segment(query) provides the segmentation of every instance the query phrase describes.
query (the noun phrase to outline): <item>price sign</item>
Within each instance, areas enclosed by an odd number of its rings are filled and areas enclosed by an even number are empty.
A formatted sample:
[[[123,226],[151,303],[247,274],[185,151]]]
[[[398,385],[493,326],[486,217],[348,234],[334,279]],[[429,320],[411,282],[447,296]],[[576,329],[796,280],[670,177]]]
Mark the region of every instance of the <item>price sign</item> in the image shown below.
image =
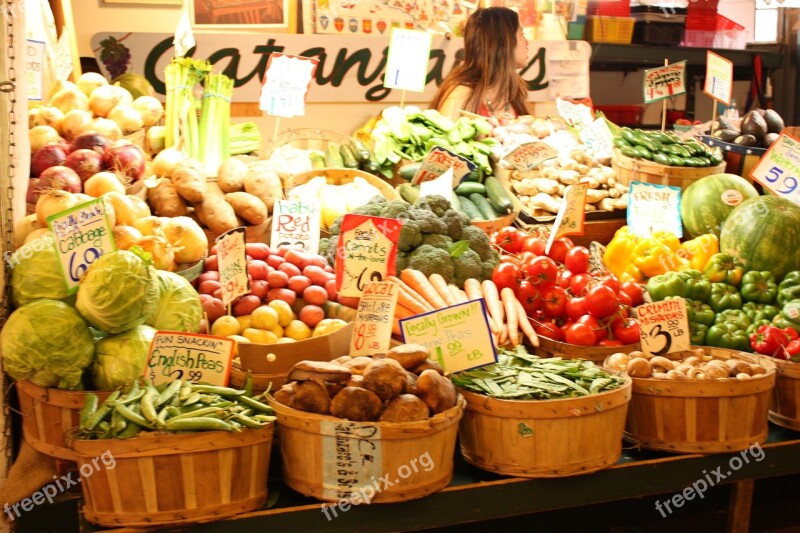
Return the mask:
[[[565,188],[564,199],[555,220],[546,245],[545,253],[549,253],[551,247],[556,238],[567,235],[580,235],[584,233],[586,195],[588,190],[588,183],[579,183]]]
[[[290,118],[294,116],[304,116],[305,97],[318,64],[319,59],[276,53],[272,52],[269,57],[259,102],[259,109],[271,115]]]
[[[425,156],[421,162],[420,166],[414,175],[411,180],[411,184],[420,184],[436,178],[440,176],[448,170],[452,168],[452,186],[456,186],[461,181],[464,176],[477,169],[477,165],[472,161],[454,153],[440,146],[434,146]]]
[[[184,10],[178,23],[173,40],[173,43],[175,51],[175,57],[184,57],[188,52],[192,48],[196,45],[191,26],[191,24],[188,12]]]
[[[398,28],[392,28],[390,35],[390,41],[384,79],[384,87],[421,92],[425,90],[432,38],[432,34],[425,31],[413,30]]]
[[[556,100],[556,108],[558,113],[564,120],[567,124],[581,130],[589,126],[594,120],[591,104],[591,99],[588,99],[588,105],[582,101],[574,101],[558,97]]]
[[[730,105],[733,83],[733,63],[729,60],[709,50],[707,51],[706,66],[706,72],[704,88],[704,93],[715,99],[723,102],[727,105]]]
[[[645,70],[643,81],[644,102],[649,103],[673,96],[686,93],[685,77],[686,61],[671,64],[660,67]]]
[[[335,267],[337,292],[345,296],[361,297],[365,283],[372,281],[382,281],[386,276],[395,274],[395,260],[399,236],[402,225],[400,220],[360,215],[346,214],[342,221],[337,248],[337,259]]]
[[[412,343],[424,345],[432,352],[433,357],[447,373],[454,373],[498,361],[497,354],[490,330],[484,301],[482,298],[399,320],[404,343]]]
[[[452,169],[449,169],[436,178],[422,182],[419,187],[421,197],[432,195],[440,195],[449,200],[453,195],[453,176]]]
[[[502,159],[508,162],[515,170],[525,171],[535,169],[544,161],[558,157],[558,151],[547,144],[543,142],[536,141],[532,142],[521,143],[508,153]]]
[[[357,308],[349,354],[353,356],[360,355],[371,355],[378,352],[387,352],[390,347],[392,324],[400,287],[395,283],[390,281],[364,283],[364,288]]]
[[[798,182],[800,178],[800,140],[783,132],[761,158],[758,163],[750,172],[750,177],[775,194],[783,197],[795,203],[800,205],[800,190],[798,190]]]
[[[166,331],[157,331],[151,343],[144,375],[152,380],[155,385],[179,379],[194,382],[201,382],[213,385],[227,386],[236,341],[231,338],[190,333]]]
[[[73,71],[73,67],[72,56],[69,41],[67,28],[64,27],[60,36],[57,41],[55,48],[55,60],[56,76],[58,80],[66,80]]]
[[[216,238],[218,264],[222,289],[222,303],[226,306],[237,297],[249,293],[249,281],[247,269],[245,238],[245,227],[239,227],[225,232]]]
[[[370,501],[362,501],[366,493],[375,494],[374,483],[383,477],[381,428],[376,424],[342,421],[321,420],[319,428],[322,435],[322,453],[323,497],[327,500],[337,501],[346,500],[356,505]]]
[[[66,284],[68,293],[77,292],[80,279],[94,261],[103,254],[116,249],[113,238],[113,229],[106,214],[104,200],[98,198],[47,217],[47,223],[54,236],[54,242],[59,259],[59,265]]]
[[[593,121],[590,125],[579,132],[579,136],[585,145],[596,154],[603,155],[611,155],[613,147],[613,135],[609,129],[607,121],[602,117]]]
[[[28,91],[28,100],[43,100],[43,80],[44,62],[45,42],[33,40],[26,40],[25,75],[25,79]]]
[[[668,231],[679,237],[682,237],[682,224],[680,216],[680,210],[681,188],[635,181],[630,183],[629,190],[629,200],[627,210],[627,223],[632,234],[643,236],[648,236],[657,231]]]
[[[662,355],[673,352],[690,349],[690,332],[685,300],[681,298],[676,298],[642,305],[636,308],[637,318],[639,322],[642,351],[654,355]]]
[[[320,209],[319,202],[315,200],[310,202],[306,201],[277,200],[273,208],[271,236],[270,242],[274,247],[285,246],[294,246],[314,254],[318,252],[320,229]]]

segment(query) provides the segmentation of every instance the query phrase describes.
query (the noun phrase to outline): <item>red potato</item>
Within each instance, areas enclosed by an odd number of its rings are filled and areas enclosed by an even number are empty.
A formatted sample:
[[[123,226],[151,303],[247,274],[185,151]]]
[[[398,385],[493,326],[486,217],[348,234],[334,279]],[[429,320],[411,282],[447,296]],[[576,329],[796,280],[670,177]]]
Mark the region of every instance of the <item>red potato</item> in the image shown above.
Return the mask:
[[[221,283],[217,280],[213,280],[207,279],[200,283],[197,290],[201,294],[205,294],[212,295],[216,290],[221,288]]]
[[[225,314],[225,310],[221,299],[202,294],[201,293],[200,298],[204,313],[206,315],[208,323],[212,323]]]
[[[328,297],[328,301],[338,301],[338,295],[337,295],[335,279],[329,279],[324,285],[324,289],[325,287]]]
[[[328,294],[327,290],[323,287],[316,285],[311,285],[304,290],[302,294],[304,300],[310,304],[322,306],[328,301]]]
[[[280,264],[277,268],[280,271],[286,273],[288,277],[296,276],[302,274],[302,270],[294,264],[287,262],[285,262]]]
[[[280,246],[275,250],[272,252],[283,258],[288,250],[291,249],[287,246]]]
[[[254,279],[266,280],[269,272],[269,265],[265,261],[258,259],[254,259],[248,262],[247,267],[248,274]]]
[[[250,283],[250,293],[257,296],[261,299],[265,299],[268,292],[270,288],[269,284],[266,280],[262,279],[253,279]]]
[[[306,305],[298,312],[298,318],[308,326],[313,329],[321,320],[325,318],[325,313],[321,306],[313,305]]]
[[[217,253],[217,245],[215,244],[210,248],[209,253],[209,255],[216,255]]]
[[[337,295],[337,302],[345,306],[355,309],[357,308],[360,298],[352,296],[345,296]]]
[[[296,301],[296,294],[288,288],[271,288],[268,292],[266,299],[268,303],[274,300],[280,300],[284,301],[290,305],[294,305]]]
[[[309,255],[302,251],[298,249],[294,248],[290,248],[285,252],[284,258],[286,261],[295,265],[301,269],[305,267],[308,263]]]
[[[309,278],[314,285],[324,286],[328,279],[327,275],[323,268],[315,265],[307,265],[303,270],[303,275]]]
[[[334,272],[334,268],[331,266],[326,264],[326,265],[324,268],[325,272],[332,273]]]
[[[246,243],[245,245],[246,253],[254,259],[265,260],[271,255],[271,251],[268,245],[264,243]]]
[[[198,333],[203,334],[208,334],[208,329],[207,324],[205,319],[201,319]]]
[[[213,297],[221,300],[222,298],[222,288],[215,290],[214,293],[212,295]]]
[[[241,297],[232,305],[233,316],[242,316],[251,314],[252,312],[262,304],[261,298],[252,294],[248,294]]]
[[[308,277],[304,275],[299,276],[293,276],[288,279],[288,283],[287,287],[292,290],[299,295],[302,295],[303,291],[313,283]]]
[[[269,284],[271,288],[279,288],[286,287],[288,284],[289,276],[284,272],[279,270],[275,270],[268,273],[266,279]]]
[[[319,255],[309,254],[307,259],[306,266],[315,265],[313,266],[318,266],[324,269],[328,264],[327,260],[323,257]]]
[[[268,265],[274,268],[277,268],[285,261],[284,258],[279,255],[273,253],[266,258],[266,261]]]
[[[201,273],[197,280],[198,285],[204,281],[209,280],[219,281],[220,277],[219,272],[215,270],[211,270]]]
[[[218,262],[218,257],[215,253],[211,255],[207,256],[204,262],[204,271],[219,271]]]

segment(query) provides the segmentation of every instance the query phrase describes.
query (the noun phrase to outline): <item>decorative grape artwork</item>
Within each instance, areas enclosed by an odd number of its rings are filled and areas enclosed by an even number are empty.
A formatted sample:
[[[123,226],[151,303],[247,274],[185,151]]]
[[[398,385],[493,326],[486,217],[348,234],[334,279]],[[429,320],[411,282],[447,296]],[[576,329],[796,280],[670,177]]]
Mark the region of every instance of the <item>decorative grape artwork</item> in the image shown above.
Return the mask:
[[[102,47],[100,56],[101,60],[106,67],[111,78],[115,78],[125,73],[130,63],[131,56],[130,51],[126,46],[121,43],[122,39],[118,40],[112,36],[110,36],[100,42]]]

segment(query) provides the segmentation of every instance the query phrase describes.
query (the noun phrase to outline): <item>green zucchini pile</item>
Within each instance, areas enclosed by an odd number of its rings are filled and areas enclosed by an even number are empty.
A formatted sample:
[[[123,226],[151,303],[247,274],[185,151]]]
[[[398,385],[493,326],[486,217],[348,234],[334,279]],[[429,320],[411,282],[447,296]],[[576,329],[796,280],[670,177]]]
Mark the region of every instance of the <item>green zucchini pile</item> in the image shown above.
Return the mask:
[[[359,139],[355,137],[351,137],[349,143],[341,144],[332,143],[328,145],[324,151],[309,151],[308,155],[312,169],[333,168],[337,168],[356,169],[368,172],[376,175],[380,175],[380,166],[377,161],[373,152]]]
[[[514,208],[512,201],[505,189],[495,176],[486,176],[483,181],[471,181],[466,179],[457,186],[451,199],[451,205],[457,210],[465,214],[472,221],[483,221],[492,220],[506,215],[513,212]],[[420,198],[419,186],[405,183],[396,188],[403,199],[412,204]]]
[[[648,131],[623,127],[614,138],[614,143],[623,155],[628,157],[648,160],[667,166],[692,167],[701,167],[716,166],[723,162],[724,156],[721,149],[717,147],[711,147],[694,139],[682,140],[672,131],[663,132],[658,130]]]

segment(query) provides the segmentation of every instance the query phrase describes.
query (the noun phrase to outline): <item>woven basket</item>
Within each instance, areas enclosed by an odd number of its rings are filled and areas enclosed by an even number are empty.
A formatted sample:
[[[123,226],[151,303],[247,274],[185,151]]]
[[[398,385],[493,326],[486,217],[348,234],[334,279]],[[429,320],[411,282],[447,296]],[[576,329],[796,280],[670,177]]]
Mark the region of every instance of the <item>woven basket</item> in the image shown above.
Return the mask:
[[[612,160],[612,167],[618,172],[619,182],[626,185],[633,181],[680,187],[684,189],[699,179],[706,176],[724,172],[726,167],[725,161],[716,166],[702,167],[683,167],[662,165],[651,161],[640,159],[634,159],[623,155],[615,148]]]
[[[800,364],[776,359],[774,362],[777,369],[777,377],[769,413],[769,420],[782,427],[796,431],[800,431]]]
[[[300,149],[313,149],[323,151],[331,144],[341,145],[342,144],[348,144],[350,141],[348,136],[327,130],[317,129],[299,129],[295,130],[288,130],[278,135],[273,139],[267,139],[265,142],[264,159],[268,159],[274,150],[279,147],[287,145]]]

